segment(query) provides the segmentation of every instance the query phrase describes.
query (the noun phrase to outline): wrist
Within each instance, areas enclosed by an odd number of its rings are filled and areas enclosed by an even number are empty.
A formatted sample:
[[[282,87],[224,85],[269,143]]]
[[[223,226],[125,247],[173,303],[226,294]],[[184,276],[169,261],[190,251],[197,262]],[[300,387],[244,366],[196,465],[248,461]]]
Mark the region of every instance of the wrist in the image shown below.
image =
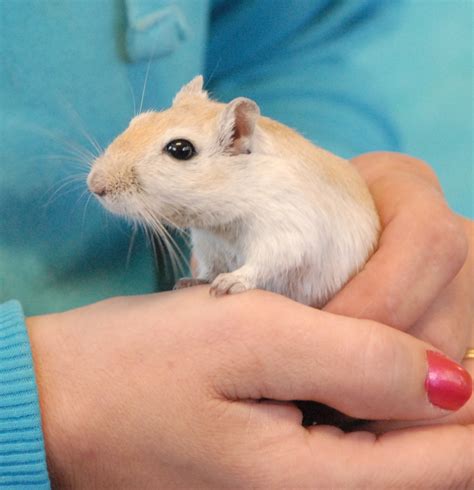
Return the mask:
[[[71,437],[72,417],[71,408],[71,401],[68,396],[69,390],[64,388],[69,381],[63,367],[63,358],[67,355],[65,342],[61,337],[59,322],[60,314],[55,315],[45,315],[26,318],[26,325],[30,341],[39,399],[48,469],[53,486],[67,487],[73,473],[74,464],[73,451],[75,437]]]

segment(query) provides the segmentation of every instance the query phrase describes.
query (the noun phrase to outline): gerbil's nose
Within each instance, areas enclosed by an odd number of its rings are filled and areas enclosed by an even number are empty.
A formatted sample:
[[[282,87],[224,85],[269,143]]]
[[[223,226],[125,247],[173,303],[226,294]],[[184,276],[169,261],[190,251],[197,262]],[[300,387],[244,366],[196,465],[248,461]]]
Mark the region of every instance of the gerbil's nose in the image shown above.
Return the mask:
[[[96,195],[100,196],[104,196],[106,193],[106,188],[104,187],[99,187],[93,191]]]
[[[104,179],[98,172],[93,172],[89,174],[87,181],[88,185],[90,191],[98,196],[102,197],[106,195],[107,191],[106,185]]]

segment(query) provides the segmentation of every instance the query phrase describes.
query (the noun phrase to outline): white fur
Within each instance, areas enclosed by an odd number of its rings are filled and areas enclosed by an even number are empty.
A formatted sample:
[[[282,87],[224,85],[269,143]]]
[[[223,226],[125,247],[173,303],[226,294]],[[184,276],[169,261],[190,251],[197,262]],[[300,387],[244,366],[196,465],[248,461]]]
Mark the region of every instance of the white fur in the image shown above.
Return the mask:
[[[99,199],[112,211],[139,219],[152,215],[157,220],[191,230],[194,254],[198,263],[198,277],[212,283],[211,290],[217,294],[241,292],[253,288],[262,288],[282,294],[302,303],[319,307],[325,304],[364,264],[376,246],[379,230],[379,220],[366,186],[350,163],[315,146],[290,129],[259,115],[255,102],[240,98],[225,106],[208,99],[202,88],[202,80],[195,79],[178,94],[169,113],[142,116],[132,125],[143,142],[136,147],[136,135],[125,132],[94,164],[89,180],[107,181],[108,194]],[[173,138],[186,138],[193,142],[198,154],[188,162],[176,161],[163,152],[164,145]],[[165,130],[153,133],[161,117],[170,121]]]
[[[378,218],[373,210],[355,202],[340,189],[329,186],[315,176],[289,172],[287,162],[277,157],[267,157],[261,156],[247,176],[254,184],[244,182],[232,192],[241,207],[241,217],[229,226],[218,229],[191,228],[193,251],[198,263],[198,277],[207,279],[218,290],[224,290],[229,287],[229,272],[235,279],[234,289],[262,288],[282,294],[302,303],[317,306],[323,306],[365,263],[375,246],[378,234]],[[235,204],[230,199],[227,208],[220,209],[232,215]]]

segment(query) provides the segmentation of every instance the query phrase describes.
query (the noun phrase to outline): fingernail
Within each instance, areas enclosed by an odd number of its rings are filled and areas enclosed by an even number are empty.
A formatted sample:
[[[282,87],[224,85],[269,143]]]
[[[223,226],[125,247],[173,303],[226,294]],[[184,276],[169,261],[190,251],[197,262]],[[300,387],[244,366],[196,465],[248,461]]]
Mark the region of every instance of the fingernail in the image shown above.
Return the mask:
[[[428,373],[425,382],[425,388],[431,403],[443,409],[452,410],[456,410],[465,404],[470,397],[472,392],[472,380],[470,374],[462,367],[439,352],[431,351],[427,351]]]

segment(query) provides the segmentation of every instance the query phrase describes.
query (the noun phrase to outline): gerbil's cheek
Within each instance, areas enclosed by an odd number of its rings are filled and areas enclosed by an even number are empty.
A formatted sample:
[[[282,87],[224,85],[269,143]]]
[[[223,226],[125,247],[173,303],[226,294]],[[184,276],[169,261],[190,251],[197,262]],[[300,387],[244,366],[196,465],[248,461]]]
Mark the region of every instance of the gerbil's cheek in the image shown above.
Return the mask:
[[[132,199],[124,196],[113,194],[106,194],[99,197],[100,204],[109,212],[122,217],[131,218],[139,218],[140,215],[135,206]]]

